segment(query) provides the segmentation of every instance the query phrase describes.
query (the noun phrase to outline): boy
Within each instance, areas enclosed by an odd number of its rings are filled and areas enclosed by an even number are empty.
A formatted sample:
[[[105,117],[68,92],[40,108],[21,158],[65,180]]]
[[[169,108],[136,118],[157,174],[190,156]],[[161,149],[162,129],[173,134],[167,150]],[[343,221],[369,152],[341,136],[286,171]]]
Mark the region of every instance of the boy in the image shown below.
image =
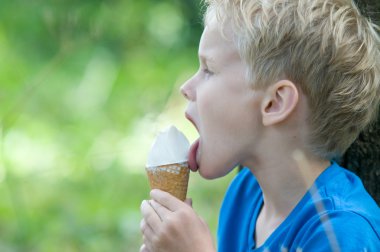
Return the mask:
[[[380,251],[380,209],[363,187],[358,177],[329,160],[341,156],[358,135],[375,117],[380,95],[380,65],[379,38],[375,26],[363,17],[350,0],[209,0],[205,18],[205,27],[199,46],[200,70],[181,87],[182,94],[190,101],[185,115],[198,130],[200,137],[190,148],[189,157],[190,168],[208,179],[224,176],[239,164],[246,167],[236,177],[228,189],[221,209],[218,230],[218,251]],[[216,251],[206,224],[196,214],[190,206],[161,191],[154,190],[150,193],[153,200],[143,201],[141,208],[143,218],[141,225],[144,241],[141,251]]]

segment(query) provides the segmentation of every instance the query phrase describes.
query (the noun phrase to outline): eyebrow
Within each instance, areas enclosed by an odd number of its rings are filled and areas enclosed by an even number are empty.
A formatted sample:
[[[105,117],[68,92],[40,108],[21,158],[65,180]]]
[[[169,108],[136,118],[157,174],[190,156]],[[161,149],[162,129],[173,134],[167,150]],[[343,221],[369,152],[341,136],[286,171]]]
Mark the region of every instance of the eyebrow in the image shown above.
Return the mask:
[[[213,63],[215,62],[213,58],[205,56],[206,55],[199,55],[199,58],[201,62],[207,65],[208,65],[208,63],[214,64]]]

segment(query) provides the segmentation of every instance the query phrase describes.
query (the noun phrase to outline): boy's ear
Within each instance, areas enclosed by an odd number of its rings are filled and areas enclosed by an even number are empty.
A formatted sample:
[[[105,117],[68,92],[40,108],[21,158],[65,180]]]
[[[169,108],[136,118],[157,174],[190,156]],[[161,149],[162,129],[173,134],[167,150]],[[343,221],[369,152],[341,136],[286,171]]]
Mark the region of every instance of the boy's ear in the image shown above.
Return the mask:
[[[263,100],[262,101],[261,112],[263,121],[263,125],[267,126],[276,124],[281,122],[288,118],[290,114],[294,111],[298,103],[299,99],[299,93],[297,88],[294,83],[288,80],[282,80],[271,86],[267,89]]]

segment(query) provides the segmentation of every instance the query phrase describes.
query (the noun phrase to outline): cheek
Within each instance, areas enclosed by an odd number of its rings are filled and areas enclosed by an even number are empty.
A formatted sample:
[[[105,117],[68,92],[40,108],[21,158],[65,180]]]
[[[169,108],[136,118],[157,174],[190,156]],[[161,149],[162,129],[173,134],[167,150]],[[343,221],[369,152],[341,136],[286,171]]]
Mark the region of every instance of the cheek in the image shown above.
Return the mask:
[[[250,109],[244,101],[244,95],[241,91],[240,93],[233,89],[225,89],[213,90],[210,88],[206,88],[203,93],[199,93],[197,104],[198,102],[198,109],[201,122],[205,127],[213,127],[215,131],[223,130],[227,130],[232,131],[236,129],[236,123],[242,122],[246,119]]]
[[[249,146],[252,136],[252,117],[248,116],[250,113],[249,108],[243,108],[248,105],[243,101],[238,102],[237,97],[229,98],[219,93],[218,95],[207,93],[198,97],[198,109],[200,122],[201,146],[201,167],[200,172],[203,177],[208,178],[214,178],[226,175],[234,166],[242,161]]]
[[[201,126],[206,126],[203,124],[207,124],[210,122],[216,120],[219,116],[218,106],[221,110],[220,105],[221,101],[220,100],[220,96],[219,91],[214,89],[211,85],[203,87],[201,90],[198,91],[197,96],[197,103]]]
[[[222,110],[226,108],[226,104],[228,104],[231,99],[233,99],[234,94],[232,90],[227,85],[224,81],[216,78],[213,81],[208,83],[198,90],[197,97],[197,101],[199,108],[210,114],[208,115],[219,115]]]
[[[202,129],[206,135],[203,137],[208,137],[211,135],[220,134],[224,132],[227,128],[231,128],[230,118],[231,116],[231,112],[227,112],[228,106],[226,106],[227,102],[224,98],[218,96],[213,93],[203,97],[203,99],[199,101],[198,106],[199,115]]]

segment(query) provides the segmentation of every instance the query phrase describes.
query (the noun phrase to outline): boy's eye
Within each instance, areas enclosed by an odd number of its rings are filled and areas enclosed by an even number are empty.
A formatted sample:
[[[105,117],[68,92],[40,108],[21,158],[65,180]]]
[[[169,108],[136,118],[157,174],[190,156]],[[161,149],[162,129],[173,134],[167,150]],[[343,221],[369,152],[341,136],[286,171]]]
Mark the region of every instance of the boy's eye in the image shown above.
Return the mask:
[[[205,73],[207,75],[211,75],[214,73],[209,70],[210,69],[205,68],[202,70],[204,74]]]

